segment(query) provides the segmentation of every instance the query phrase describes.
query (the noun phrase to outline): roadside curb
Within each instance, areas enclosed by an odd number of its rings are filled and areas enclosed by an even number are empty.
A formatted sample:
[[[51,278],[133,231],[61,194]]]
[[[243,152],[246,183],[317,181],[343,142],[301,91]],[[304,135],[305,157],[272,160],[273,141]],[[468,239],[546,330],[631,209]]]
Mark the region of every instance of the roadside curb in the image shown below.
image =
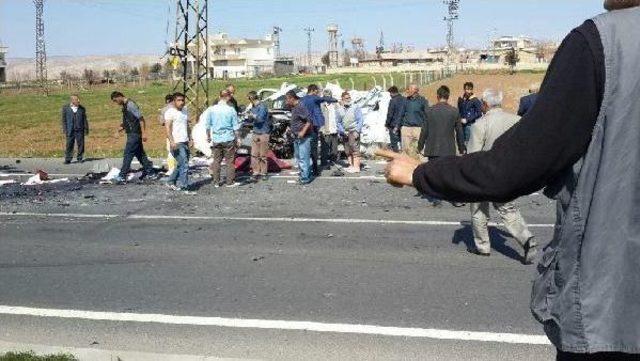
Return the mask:
[[[174,354],[164,354],[128,351],[110,350],[106,350],[90,348],[80,348],[19,343],[0,341],[0,354],[11,352],[33,352],[39,355],[62,354],[71,354],[81,361],[259,361],[255,359],[221,358],[209,356],[186,355]]]

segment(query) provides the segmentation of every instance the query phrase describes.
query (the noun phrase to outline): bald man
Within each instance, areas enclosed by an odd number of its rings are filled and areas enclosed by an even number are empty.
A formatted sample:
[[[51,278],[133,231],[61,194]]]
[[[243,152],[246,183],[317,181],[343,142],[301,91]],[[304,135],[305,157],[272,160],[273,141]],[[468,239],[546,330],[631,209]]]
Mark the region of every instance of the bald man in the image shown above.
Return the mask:
[[[77,160],[79,163],[83,162],[84,150],[84,137],[89,134],[89,128],[87,116],[85,108],[80,103],[80,98],[76,95],[71,95],[69,104],[64,105],[62,109],[62,131],[66,138],[66,144],[64,164],[70,164],[73,157],[74,147],[77,143]]]
[[[585,22],[566,37],[551,63],[534,108],[495,142],[490,150],[459,157],[446,157],[424,164],[396,154],[385,171],[390,184],[414,185],[420,193],[451,201],[482,202],[507,202],[543,188],[545,195],[557,201],[557,218],[553,239],[545,248],[539,262],[530,305],[533,315],[542,324],[549,339],[558,350],[557,361],[590,360],[640,360],[640,354],[640,180],[640,102],[635,101],[640,83],[640,42],[636,32],[640,21],[640,0],[607,0],[604,7],[610,11]]]

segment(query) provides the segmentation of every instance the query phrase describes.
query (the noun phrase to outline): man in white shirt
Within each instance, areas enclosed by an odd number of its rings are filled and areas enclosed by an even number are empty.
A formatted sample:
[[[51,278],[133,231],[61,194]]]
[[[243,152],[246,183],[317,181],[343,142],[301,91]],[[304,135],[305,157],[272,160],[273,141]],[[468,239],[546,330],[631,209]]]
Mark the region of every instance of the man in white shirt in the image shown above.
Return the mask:
[[[175,170],[168,179],[168,185],[175,190],[188,190],[189,150],[189,136],[188,115],[186,109],[184,109],[185,103],[185,96],[181,93],[174,93],[174,107],[167,109],[164,116],[165,120],[165,125],[167,136],[172,154],[177,162],[177,166]]]

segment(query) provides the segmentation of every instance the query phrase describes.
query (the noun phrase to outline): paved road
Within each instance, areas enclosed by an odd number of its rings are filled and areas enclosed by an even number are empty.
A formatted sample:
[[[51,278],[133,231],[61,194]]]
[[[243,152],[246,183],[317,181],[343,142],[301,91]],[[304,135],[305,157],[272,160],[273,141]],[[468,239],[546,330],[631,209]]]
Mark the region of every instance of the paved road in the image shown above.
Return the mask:
[[[450,207],[434,208],[410,189],[394,189],[375,177],[381,166],[374,163],[364,178],[323,177],[307,188],[289,184],[286,177],[233,189],[215,189],[205,182],[195,195],[174,193],[155,183],[106,186],[84,181],[33,187],[14,185],[0,187],[0,305],[27,307],[29,311],[21,316],[0,310],[0,341],[235,358],[281,360],[499,360],[503,359],[536,360],[551,359],[552,347],[531,342],[530,336],[543,334],[529,313],[528,302],[534,267],[520,265],[520,248],[498,228],[493,229],[494,251],[491,258],[477,258],[465,252],[471,239],[468,210]],[[552,235],[553,205],[540,195],[532,195],[519,200],[526,218],[535,225],[534,232],[544,244]],[[4,173],[32,172],[35,162],[53,169],[55,162],[0,160]],[[89,313],[66,319],[58,310],[110,312],[101,321]],[[295,330],[296,321],[311,321],[315,327],[333,326],[326,332]],[[153,320],[124,322],[120,315],[152,315]],[[256,328],[254,320],[283,321],[267,329]],[[92,164],[82,164],[65,172],[84,175]],[[493,342],[506,333],[515,335],[515,343]],[[402,336],[386,336],[387,327],[402,327]],[[355,332],[354,325],[380,326],[369,332]],[[174,316],[194,316],[181,324],[173,324]],[[220,322],[234,321],[234,327],[220,327]],[[45,311],[52,317],[35,316]]]

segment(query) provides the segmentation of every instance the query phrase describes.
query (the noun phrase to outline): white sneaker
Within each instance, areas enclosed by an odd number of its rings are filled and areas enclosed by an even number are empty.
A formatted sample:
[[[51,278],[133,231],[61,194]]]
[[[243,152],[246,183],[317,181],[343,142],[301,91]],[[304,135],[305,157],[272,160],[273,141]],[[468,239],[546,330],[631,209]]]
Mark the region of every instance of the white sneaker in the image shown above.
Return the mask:
[[[352,167],[347,167],[349,168],[344,169],[344,171],[351,174],[360,173],[360,170]]]
[[[228,188],[233,188],[238,187],[242,184],[238,182],[234,182],[236,183],[226,185],[225,187]]]

